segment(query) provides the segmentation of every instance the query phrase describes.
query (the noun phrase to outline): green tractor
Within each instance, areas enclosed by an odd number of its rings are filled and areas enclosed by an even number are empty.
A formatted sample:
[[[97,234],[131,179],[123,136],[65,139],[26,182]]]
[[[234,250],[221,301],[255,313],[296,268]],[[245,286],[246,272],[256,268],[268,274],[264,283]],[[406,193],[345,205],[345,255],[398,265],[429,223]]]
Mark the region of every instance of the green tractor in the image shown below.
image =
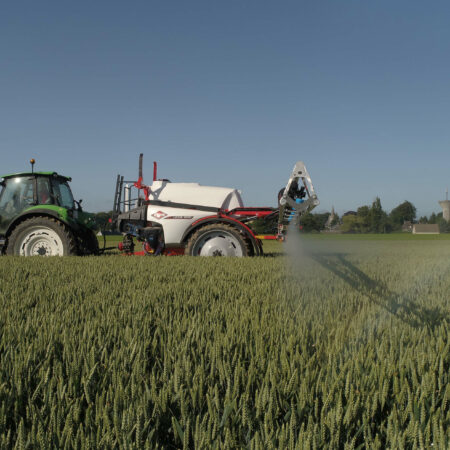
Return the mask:
[[[2,189],[0,196],[0,254],[30,256],[49,256],[84,255],[99,254],[98,240],[93,230],[95,222],[92,214],[83,212],[79,202],[74,201],[68,182],[72,180],[55,172],[33,172],[34,160],[30,160],[33,171],[3,176],[1,183]]]

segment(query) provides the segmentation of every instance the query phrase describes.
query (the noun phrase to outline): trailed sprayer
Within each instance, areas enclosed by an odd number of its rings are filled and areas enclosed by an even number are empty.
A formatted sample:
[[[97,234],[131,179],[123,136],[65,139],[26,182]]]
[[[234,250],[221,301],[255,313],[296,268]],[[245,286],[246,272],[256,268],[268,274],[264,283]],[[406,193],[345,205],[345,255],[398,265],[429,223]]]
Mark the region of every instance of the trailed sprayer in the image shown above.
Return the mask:
[[[238,189],[224,187],[204,186],[197,183],[173,183],[166,179],[158,178],[156,161],[153,167],[153,181],[150,186],[143,183],[143,154],[139,159],[139,175],[137,181],[126,181],[122,175],[117,176],[112,219],[114,228],[123,234],[123,241],[119,245],[120,251],[126,254],[160,255],[223,256],[257,256],[263,254],[261,239],[283,239],[291,222],[297,223],[302,215],[312,210],[319,202],[306,167],[301,160],[296,163],[286,185],[278,194],[278,208],[262,207],[245,207]],[[252,224],[256,219],[271,220],[277,223],[274,235],[256,235],[252,229]],[[135,253],[135,239],[142,244],[142,250]]]

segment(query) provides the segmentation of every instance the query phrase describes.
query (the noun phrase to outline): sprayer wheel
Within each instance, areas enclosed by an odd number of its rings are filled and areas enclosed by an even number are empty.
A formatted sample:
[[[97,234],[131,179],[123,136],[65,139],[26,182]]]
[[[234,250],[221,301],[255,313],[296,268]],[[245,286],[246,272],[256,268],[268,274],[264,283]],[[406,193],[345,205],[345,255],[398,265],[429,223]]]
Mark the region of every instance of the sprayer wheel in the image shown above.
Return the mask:
[[[252,255],[251,245],[248,239],[243,236],[236,227],[221,222],[216,224],[206,225],[192,234],[187,243],[185,250],[185,255],[196,256],[230,256],[241,257]]]
[[[54,218],[43,216],[36,216],[21,222],[12,232],[8,239],[7,255],[34,256],[60,256],[77,255],[76,243],[73,235],[69,229],[62,223]]]

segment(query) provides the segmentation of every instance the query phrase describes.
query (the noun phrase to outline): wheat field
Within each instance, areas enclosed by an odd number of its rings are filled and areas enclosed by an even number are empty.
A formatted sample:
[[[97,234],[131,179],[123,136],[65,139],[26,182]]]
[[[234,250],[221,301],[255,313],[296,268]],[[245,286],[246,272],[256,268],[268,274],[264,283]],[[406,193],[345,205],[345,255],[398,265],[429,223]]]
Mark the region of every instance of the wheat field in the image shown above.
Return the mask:
[[[266,258],[126,257],[0,258],[0,448],[194,448],[198,449],[341,448],[450,448],[450,240],[322,239],[318,237],[285,246],[270,244]]]

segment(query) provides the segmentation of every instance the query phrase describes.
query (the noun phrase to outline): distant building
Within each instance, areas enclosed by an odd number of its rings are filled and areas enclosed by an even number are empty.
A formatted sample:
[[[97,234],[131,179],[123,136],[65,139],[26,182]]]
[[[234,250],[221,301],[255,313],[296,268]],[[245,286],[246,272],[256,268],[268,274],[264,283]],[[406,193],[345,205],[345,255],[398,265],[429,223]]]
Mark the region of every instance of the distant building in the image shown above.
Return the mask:
[[[437,224],[414,224],[412,229],[412,233],[415,234],[440,234],[439,227]]]
[[[334,211],[334,206],[332,206],[331,214],[329,215],[326,223],[325,224],[325,228],[330,229],[332,225],[332,223],[336,217],[335,210]]]
[[[343,217],[350,216],[348,215],[356,216],[357,214],[357,212],[355,211],[348,211],[344,213],[343,216]]]
[[[402,226],[402,231],[405,232],[412,232],[413,229],[413,225],[411,221],[405,221]]]
[[[448,199],[448,189],[447,187],[446,194],[446,200],[440,201],[439,203],[443,210],[443,218],[448,222],[450,222],[450,202]]]
[[[338,215],[335,212],[334,207],[332,207],[332,209],[331,213],[328,218],[326,223],[325,224],[324,230],[322,230],[322,232],[327,233],[341,233],[340,228],[341,224],[340,224],[338,219],[339,219]]]

